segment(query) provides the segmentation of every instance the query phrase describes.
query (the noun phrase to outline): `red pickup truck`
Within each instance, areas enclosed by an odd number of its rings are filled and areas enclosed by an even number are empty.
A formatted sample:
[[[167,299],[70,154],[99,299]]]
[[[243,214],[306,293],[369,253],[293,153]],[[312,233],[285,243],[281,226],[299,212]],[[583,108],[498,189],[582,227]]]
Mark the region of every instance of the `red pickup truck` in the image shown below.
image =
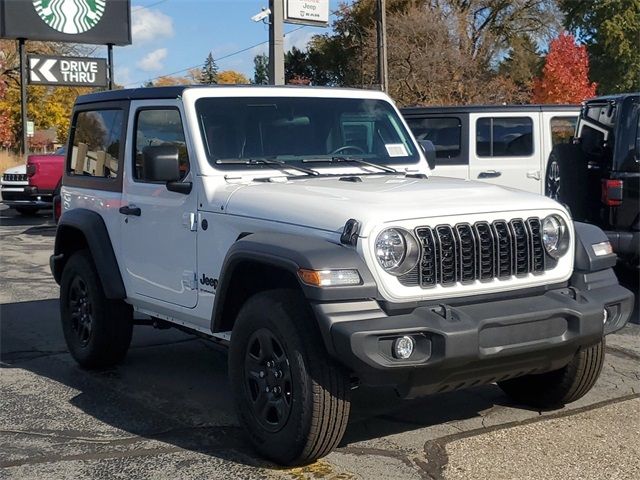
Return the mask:
[[[29,155],[27,159],[26,172],[28,180],[28,187],[25,187],[25,196],[29,198],[32,202],[34,211],[40,208],[52,207],[53,201],[53,197],[59,193],[66,155],[66,149],[63,147],[56,150],[54,154],[42,155]]]

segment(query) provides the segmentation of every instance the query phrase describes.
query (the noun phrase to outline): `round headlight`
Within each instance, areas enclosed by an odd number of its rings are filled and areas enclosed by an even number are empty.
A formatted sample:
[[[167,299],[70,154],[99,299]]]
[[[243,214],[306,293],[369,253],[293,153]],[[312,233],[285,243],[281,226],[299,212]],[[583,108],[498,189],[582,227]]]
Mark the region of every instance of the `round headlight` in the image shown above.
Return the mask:
[[[542,229],[543,237],[543,244],[547,254],[556,259],[565,254],[568,249],[569,243],[569,235],[567,226],[563,219],[556,215],[547,216],[543,221]]]
[[[414,268],[419,259],[419,246],[416,239],[410,233],[405,230],[397,228],[390,228],[382,231],[377,237],[375,244],[375,255],[382,268],[389,273],[397,276],[405,274]]]

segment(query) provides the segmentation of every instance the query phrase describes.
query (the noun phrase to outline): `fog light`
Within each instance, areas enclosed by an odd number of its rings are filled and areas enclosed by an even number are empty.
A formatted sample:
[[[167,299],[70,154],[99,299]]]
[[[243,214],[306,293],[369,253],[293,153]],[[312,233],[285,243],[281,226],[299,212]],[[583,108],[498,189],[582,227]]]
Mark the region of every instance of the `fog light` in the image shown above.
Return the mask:
[[[395,357],[399,359],[408,359],[412,354],[415,346],[415,342],[413,338],[409,336],[403,336],[395,340],[393,344],[393,352]]]

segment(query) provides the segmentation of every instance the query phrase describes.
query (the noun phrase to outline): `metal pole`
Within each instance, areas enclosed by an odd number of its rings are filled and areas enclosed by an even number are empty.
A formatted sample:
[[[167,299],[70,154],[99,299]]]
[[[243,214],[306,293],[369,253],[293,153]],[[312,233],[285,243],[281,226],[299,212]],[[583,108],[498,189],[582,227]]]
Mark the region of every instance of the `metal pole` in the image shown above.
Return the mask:
[[[21,99],[21,124],[22,129],[21,150],[21,155],[25,157],[25,163],[28,152],[27,119],[27,71],[25,41],[25,39],[18,39],[19,45],[20,69]]]
[[[272,85],[284,85],[285,81],[284,66],[283,24],[284,16],[284,0],[269,0],[269,7],[271,11],[269,30],[269,83]]]
[[[108,88],[109,90],[113,90],[114,84],[114,80],[113,82],[114,77],[113,60],[113,44],[107,44],[108,56]]]
[[[386,30],[386,0],[377,0],[377,13],[376,17],[377,37],[377,50],[378,82],[383,92],[388,92],[388,68],[387,53]]]

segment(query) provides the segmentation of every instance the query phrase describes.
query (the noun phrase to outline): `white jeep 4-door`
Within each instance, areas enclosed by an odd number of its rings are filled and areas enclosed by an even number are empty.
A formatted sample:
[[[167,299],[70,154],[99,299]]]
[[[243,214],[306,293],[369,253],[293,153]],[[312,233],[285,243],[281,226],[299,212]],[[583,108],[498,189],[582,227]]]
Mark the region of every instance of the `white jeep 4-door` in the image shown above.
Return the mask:
[[[353,90],[268,87],[169,87],[105,92],[79,97],[74,108],[62,194],[63,208],[50,267],[61,288],[61,319],[70,354],[84,367],[104,367],[122,360],[130,344],[134,310],[150,316],[156,324],[169,324],[210,338],[229,347],[229,374],[241,421],[258,451],[280,464],[304,464],[329,453],[340,441],[348,421],[351,389],[361,384],[391,386],[406,398],[494,381],[516,400],[548,408],[582,397],[595,383],[603,361],[605,335],[623,327],[631,314],[633,295],[619,285],[611,269],[616,260],[605,235],[596,227],[573,222],[562,205],[541,196],[470,181],[428,177],[435,153],[431,144],[418,145],[393,103],[383,93]]]

